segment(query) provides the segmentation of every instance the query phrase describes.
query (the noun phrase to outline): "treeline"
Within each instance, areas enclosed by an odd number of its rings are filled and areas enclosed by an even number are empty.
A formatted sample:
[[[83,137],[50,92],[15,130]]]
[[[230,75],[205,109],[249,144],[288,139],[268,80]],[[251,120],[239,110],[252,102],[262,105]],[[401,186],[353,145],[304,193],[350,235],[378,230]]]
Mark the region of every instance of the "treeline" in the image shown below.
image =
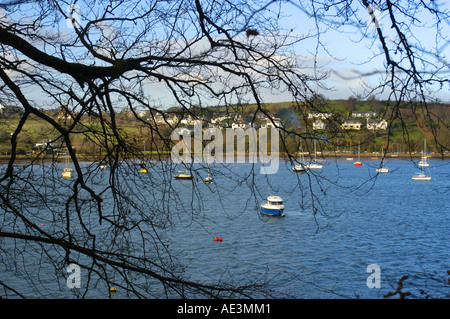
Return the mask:
[[[302,147],[304,151],[312,152],[314,140],[321,152],[351,152],[360,147],[362,152],[389,152],[412,153],[422,151],[424,138],[427,142],[427,151],[442,154],[449,150],[450,142],[449,117],[450,105],[443,103],[431,103],[426,107],[427,113],[417,113],[415,103],[405,103],[396,108],[388,102],[371,98],[363,100],[353,97],[346,100],[328,100],[320,96],[305,103],[284,102],[276,103],[263,104],[264,113],[257,111],[256,105],[250,104],[208,107],[193,107],[189,110],[173,107],[163,111],[148,111],[132,112],[127,109],[120,110],[115,116],[123,139],[136,150],[144,152],[159,152],[170,151],[171,144],[170,137],[174,127],[189,127],[190,123],[186,119],[194,120],[201,119],[205,129],[214,123],[223,128],[230,127],[235,122],[243,123],[248,127],[258,127],[271,122],[278,126],[274,119],[279,120],[279,127],[283,140],[280,144],[280,152],[296,153]],[[53,141],[52,148],[47,147],[46,152],[61,151],[62,140],[58,140],[58,132],[48,123],[35,117],[29,117],[17,139],[17,155],[41,152],[45,142]],[[74,147],[79,154],[102,154],[102,144],[115,142],[115,137],[95,133],[102,129],[95,116],[84,116],[74,128],[72,138]],[[0,154],[6,154],[11,150],[10,140],[20,118],[20,108],[10,108],[0,116]],[[66,114],[62,116],[61,108],[46,112],[59,122],[66,122],[69,126],[71,117]],[[386,121],[387,127],[372,128],[367,124],[382,120]],[[342,126],[348,118],[352,120],[360,126],[350,128]],[[175,115],[176,121],[168,122]],[[221,117],[227,120],[218,121]]]

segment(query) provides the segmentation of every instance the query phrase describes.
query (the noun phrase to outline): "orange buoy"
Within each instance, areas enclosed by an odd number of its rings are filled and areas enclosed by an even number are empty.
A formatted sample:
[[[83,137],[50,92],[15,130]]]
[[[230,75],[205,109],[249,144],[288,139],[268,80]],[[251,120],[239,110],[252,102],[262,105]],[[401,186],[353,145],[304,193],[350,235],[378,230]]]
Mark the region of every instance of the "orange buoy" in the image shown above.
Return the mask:
[[[222,241],[222,237],[219,237],[219,241]]]

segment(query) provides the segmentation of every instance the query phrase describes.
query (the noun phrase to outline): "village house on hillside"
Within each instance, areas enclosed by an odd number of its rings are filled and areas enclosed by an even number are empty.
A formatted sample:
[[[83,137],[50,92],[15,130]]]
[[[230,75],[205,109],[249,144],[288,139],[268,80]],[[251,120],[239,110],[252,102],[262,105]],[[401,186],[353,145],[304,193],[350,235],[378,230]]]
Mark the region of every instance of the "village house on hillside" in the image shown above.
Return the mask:
[[[21,115],[23,114],[23,110],[21,107],[12,105],[4,105],[0,103],[0,116],[6,116],[17,115]]]
[[[361,123],[359,119],[345,119],[342,124],[342,128],[346,130],[360,130],[361,128]]]
[[[261,124],[261,128],[279,128],[283,127],[283,124],[280,118],[274,117],[271,119],[266,117]]]
[[[370,118],[378,116],[376,115],[378,114],[372,111],[362,112],[357,112],[355,111],[350,115],[354,118]]]
[[[309,113],[307,117],[309,119],[327,119],[332,117],[333,115],[333,113],[327,113],[315,112],[311,112],[313,113]]]
[[[240,128],[245,129],[247,128],[247,124],[246,124],[242,121],[236,121],[238,122],[233,122],[231,126],[232,129],[235,129]]]
[[[62,105],[56,110],[55,115],[57,120],[64,121],[68,121],[72,119],[74,115],[70,112],[66,105]]]
[[[317,120],[313,122],[313,130],[325,130],[326,128],[326,123],[320,119],[315,119]]]
[[[386,130],[388,127],[388,123],[386,120],[382,119],[367,119],[367,129],[370,130]]]
[[[284,120],[275,114],[266,114],[258,111],[256,115],[218,111],[210,113],[206,120],[205,116],[198,118],[190,114],[183,114],[179,112],[163,112],[155,114],[151,119],[158,124],[164,124],[174,126],[192,126],[195,120],[201,120],[204,128],[215,128],[224,129],[228,127],[235,129],[247,129],[251,125],[256,128],[280,128],[284,127]],[[354,130],[358,131],[364,128],[375,131],[382,130],[386,130],[389,123],[385,120],[377,118],[377,113],[372,111],[359,112],[353,111],[349,117],[344,119],[340,125],[344,130]],[[311,122],[313,131],[325,131],[332,121],[340,120],[334,118],[332,112],[309,112],[307,117]],[[297,121],[298,125],[300,125],[300,121]]]

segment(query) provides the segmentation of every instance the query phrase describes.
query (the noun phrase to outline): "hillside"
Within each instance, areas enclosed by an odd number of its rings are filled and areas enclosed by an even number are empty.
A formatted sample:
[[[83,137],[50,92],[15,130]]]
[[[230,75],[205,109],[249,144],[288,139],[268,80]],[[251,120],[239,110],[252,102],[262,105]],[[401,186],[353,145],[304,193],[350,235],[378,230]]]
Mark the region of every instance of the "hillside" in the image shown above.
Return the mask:
[[[319,139],[321,151],[338,152],[355,151],[358,142],[361,146],[361,151],[371,153],[387,150],[391,152],[421,152],[423,145],[423,138],[427,140],[427,150],[436,153],[443,153],[449,149],[450,143],[449,121],[450,104],[434,104],[428,106],[429,114],[413,114],[411,105],[406,104],[398,109],[395,117],[391,121],[392,107],[385,102],[373,99],[362,101],[351,98],[347,100],[325,100],[315,101],[324,112],[318,112],[315,103],[299,105],[291,102],[269,103],[263,105],[263,109],[271,118],[280,119],[283,126],[282,133],[285,140],[280,151],[296,152],[299,147],[299,135],[303,138],[305,149],[311,149],[313,139]],[[204,127],[213,122],[221,115],[228,114],[228,121],[220,123],[222,128],[229,127],[237,118],[246,125],[252,125],[257,128],[269,122],[264,116],[255,117],[256,105],[241,105],[226,108],[218,106],[205,108],[192,108],[191,115],[204,120]],[[58,132],[48,123],[32,115],[26,122],[18,139],[18,154],[22,155],[36,153],[43,147],[38,144],[54,139],[56,148],[62,142],[57,140]],[[150,152],[162,149],[163,144],[156,135],[150,136],[147,128],[129,112],[123,111],[116,116],[122,136],[138,150]],[[99,135],[94,133],[100,128],[100,123],[85,116],[77,126],[72,141],[78,153],[87,155],[100,154],[102,150]],[[11,148],[10,139],[19,121],[20,115],[15,112],[0,116],[0,155],[7,155]],[[162,121],[154,123],[155,116],[150,116],[148,111],[139,115],[146,121],[159,128],[163,136],[170,139],[171,129],[167,124],[166,114]],[[389,127],[384,129],[373,129],[368,123],[375,123],[382,119],[391,124],[389,133]],[[348,119],[360,124],[358,128],[344,129],[342,125]],[[173,107],[167,114],[178,114],[178,122],[188,115]],[[440,125],[432,127],[427,117],[433,118]],[[173,124],[172,127],[190,124],[186,121]],[[48,113],[57,119],[57,109]],[[435,144],[434,131],[436,139],[441,144]],[[322,121],[323,127],[317,126]]]

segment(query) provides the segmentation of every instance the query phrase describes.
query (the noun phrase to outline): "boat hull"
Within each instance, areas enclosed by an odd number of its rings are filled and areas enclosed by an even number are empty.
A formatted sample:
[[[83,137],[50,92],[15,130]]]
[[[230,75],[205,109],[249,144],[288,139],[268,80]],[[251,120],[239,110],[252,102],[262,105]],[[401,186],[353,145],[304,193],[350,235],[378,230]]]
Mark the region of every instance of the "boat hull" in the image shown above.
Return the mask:
[[[302,166],[300,165],[296,165],[292,168],[294,172],[306,172],[306,169]]]
[[[319,164],[310,164],[306,166],[306,168],[311,169],[322,169],[323,166]]]
[[[388,168],[380,168],[376,169],[376,172],[379,173],[388,173]]]
[[[208,183],[212,183],[212,177],[206,177],[205,179],[204,177],[204,182],[208,184]]]
[[[354,166],[362,166],[362,163],[360,162],[356,162],[355,161]]]
[[[177,174],[179,175],[174,175],[175,180],[176,179],[185,180],[189,180],[193,179],[193,176],[188,174]]]
[[[69,168],[65,168],[62,173],[62,177],[65,178],[72,178],[74,176],[74,172],[73,170]]]
[[[413,180],[422,181],[429,181],[431,180],[431,176],[424,176],[418,175],[420,176],[413,176],[412,178]]]
[[[277,216],[284,217],[284,209],[272,208],[261,207],[261,213],[265,215],[273,216]]]

